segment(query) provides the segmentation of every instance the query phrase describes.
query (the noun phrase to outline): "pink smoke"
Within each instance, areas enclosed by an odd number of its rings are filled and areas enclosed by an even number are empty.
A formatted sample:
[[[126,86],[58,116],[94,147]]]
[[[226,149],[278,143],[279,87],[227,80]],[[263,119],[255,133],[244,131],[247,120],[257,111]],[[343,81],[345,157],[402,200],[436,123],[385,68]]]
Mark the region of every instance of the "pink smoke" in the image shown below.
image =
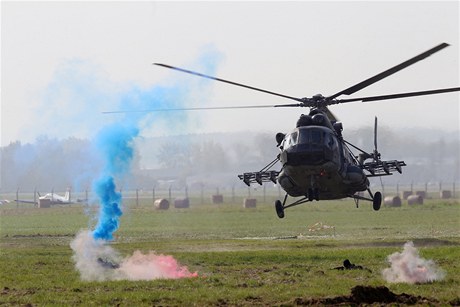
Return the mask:
[[[391,267],[383,270],[382,274],[385,280],[389,282],[402,282],[411,284],[420,283],[426,283],[441,280],[445,277],[445,272],[437,267],[433,260],[426,260],[420,257],[418,251],[414,246],[413,242],[408,242],[404,244],[403,253],[396,252],[387,257]]]
[[[168,279],[174,279],[192,277],[198,277],[198,272],[191,273],[186,266],[180,266],[175,258],[169,255],[157,255],[153,252],[149,252],[147,255],[139,251],[135,251],[132,256],[122,261],[118,270],[130,280],[149,280],[161,278]]]
[[[151,251],[146,254],[136,250],[131,256],[124,258],[114,249],[103,240],[94,239],[90,231],[84,231],[79,233],[71,243],[71,247],[74,252],[73,258],[76,268],[80,273],[81,279],[89,281],[122,280],[142,280],[165,279],[172,279],[198,277],[198,272],[191,273],[186,266],[181,266],[176,259],[169,255],[158,255]]]

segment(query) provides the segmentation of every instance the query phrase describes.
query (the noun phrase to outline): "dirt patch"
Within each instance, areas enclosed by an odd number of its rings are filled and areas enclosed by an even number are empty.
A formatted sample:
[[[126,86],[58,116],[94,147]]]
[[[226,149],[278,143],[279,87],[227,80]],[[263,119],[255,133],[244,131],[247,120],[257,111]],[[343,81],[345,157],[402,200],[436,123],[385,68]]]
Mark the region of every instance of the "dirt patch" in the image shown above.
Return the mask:
[[[293,301],[295,305],[351,305],[374,304],[400,304],[413,305],[418,304],[431,305],[435,305],[439,303],[436,299],[410,295],[405,293],[399,294],[394,293],[384,286],[375,287],[369,286],[357,286],[351,289],[351,294],[346,296],[342,296],[322,298],[313,298],[309,299],[297,298]]]

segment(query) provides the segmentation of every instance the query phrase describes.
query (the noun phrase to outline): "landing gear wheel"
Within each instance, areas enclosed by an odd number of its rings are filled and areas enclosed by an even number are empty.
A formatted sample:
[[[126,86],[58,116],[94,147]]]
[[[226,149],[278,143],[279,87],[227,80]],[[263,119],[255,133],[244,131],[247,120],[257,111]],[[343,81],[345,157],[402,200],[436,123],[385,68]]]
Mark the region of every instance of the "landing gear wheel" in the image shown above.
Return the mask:
[[[279,218],[284,218],[285,214],[284,216],[284,208],[282,202],[280,200],[276,200],[275,202],[275,206],[276,212]]]
[[[376,211],[378,211],[380,208],[382,200],[382,194],[380,192],[376,192],[374,195],[373,200],[373,209]]]

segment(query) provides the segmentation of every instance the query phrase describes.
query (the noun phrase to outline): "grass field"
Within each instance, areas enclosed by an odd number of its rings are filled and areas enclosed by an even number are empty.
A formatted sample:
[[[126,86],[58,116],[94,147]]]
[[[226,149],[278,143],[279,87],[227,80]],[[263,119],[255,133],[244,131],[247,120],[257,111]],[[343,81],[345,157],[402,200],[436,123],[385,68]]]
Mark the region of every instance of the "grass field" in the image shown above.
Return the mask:
[[[421,304],[444,305],[460,304],[460,202],[428,200],[422,205],[410,207],[406,204],[399,208],[384,208],[375,213],[367,203],[356,209],[352,201],[321,202],[304,205],[287,210],[285,219],[279,220],[271,204],[258,204],[257,209],[243,209],[241,204],[195,205],[192,198],[191,208],[156,211],[149,202],[142,202],[137,206],[126,201],[119,229],[111,246],[126,257],[137,251],[171,255],[193,272],[198,272],[198,277],[172,280],[160,279],[148,281],[82,281],[72,259],[70,244],[80,230],[95,227],[95,209],[79,205],[42,209],[12,204],[0,208],[0,305],[118,305],[125,306],[154,305],[284,305],[337,303],[339,298],[349,297],[352,289],[357,286],[386,287],[395,294],[406,293],[413,298],[426,297],[415,302]],[[422,258],[433,260],[446,274],[443,280],[423,284],[389,283],[382,276],[381,271],[389,266],[386,257],[395,252],[400,252],[406,241],[413,241]],[[341,266],[344,258],[370,269],[338,271],[331,268]],[[329,229],[311,228],[317,223],[334,227]]]

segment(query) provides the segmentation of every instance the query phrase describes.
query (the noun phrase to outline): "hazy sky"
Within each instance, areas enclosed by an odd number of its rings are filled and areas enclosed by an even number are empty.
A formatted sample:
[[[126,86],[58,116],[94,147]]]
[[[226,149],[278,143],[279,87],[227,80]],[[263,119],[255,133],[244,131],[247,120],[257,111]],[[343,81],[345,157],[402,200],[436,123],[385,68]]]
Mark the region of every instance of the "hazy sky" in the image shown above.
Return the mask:
[[[208,72],[207,64],[213,66],[211,72],[220,77],[297,97],[311,96],[316,94],[331,95],[444,42],[452,45],[424,60],[353,95],[358,97],[459,86],[459,2],[425,1],[375,1],[351,2],[345,1],[247,2],[15,2],[1,1],[1,144],[6,145],[15,140],[30,142],[43,135],[60,138],[75,137],[90,137],[105,124],[123,118],[118,115],[104,115],[100,111],[116,110],[126,106],[119,101],[134,99],[152,99],[152,108],[156,107],[157,91],[151,90],[159,85],[186,93],[187,98],[179,107],[281,104],[293,101],[214,82],[196,83],[198,78],[151,65],[157,62]],[[353,103],[330,107],[347,129],[372,125],[374,116],[379,116],[379,124],[400,129],[407,127],[431,127],[449,131],[459,130],[459,93],[367,103]],[[303,109],[257,109],[247,110],[188,112],[186,126],[169,114],[160,115],[153,121],[145,120],[143,135],[255,130],[275,132],[291,130]]]

